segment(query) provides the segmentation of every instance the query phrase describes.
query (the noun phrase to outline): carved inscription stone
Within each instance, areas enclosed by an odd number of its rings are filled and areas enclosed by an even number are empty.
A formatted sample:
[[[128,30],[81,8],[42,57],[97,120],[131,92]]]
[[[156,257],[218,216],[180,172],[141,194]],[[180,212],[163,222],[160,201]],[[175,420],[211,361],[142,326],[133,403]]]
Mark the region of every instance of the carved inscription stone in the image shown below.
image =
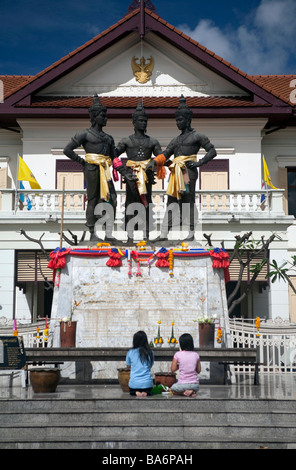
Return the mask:
[[[18,337],[10,336],[0,336],[0,370],[16,370],[23,369],[26,364],[26,356],[24,347],[22,339]]]

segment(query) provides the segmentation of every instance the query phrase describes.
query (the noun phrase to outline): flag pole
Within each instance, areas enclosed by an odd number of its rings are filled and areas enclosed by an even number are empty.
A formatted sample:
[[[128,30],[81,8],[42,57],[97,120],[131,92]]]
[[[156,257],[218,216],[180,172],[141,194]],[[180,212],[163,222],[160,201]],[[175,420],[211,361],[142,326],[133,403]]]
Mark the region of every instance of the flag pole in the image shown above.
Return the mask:
[[[65,184],[65,176],[63,179],[63,184],[62,201],[61,217],[60,234],[60,250],[62,247],[62,242],[63,228],[64,210],[64,202]]]

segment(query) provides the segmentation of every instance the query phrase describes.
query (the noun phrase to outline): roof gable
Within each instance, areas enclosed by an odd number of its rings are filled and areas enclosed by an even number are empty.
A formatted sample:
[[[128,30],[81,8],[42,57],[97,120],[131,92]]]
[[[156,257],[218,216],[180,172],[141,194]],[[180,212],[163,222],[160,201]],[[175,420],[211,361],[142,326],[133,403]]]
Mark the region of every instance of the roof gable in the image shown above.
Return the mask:
[[[155,38],[170,48],[182,54],[188,62],[196,64],[195,78],[198,77],[195,84],[197,95],[192,92],[190,96],[209,96],[233,94],[237,96],[251,96],[254,103],[258,105],[280,107],[288,112],[290,101],[277,92],[273,92],[263,80],[259,81],[256,77],[249,76],[187,36],[151,11],[145,8],[144,19],[140,9],[136,9],[124,17],[120,21],[40,73],[23,82],[18,89],[13,89],[6,98],[4,104],[0,106],[0,112],[3,107],[7,109],[17,106],[30,106],[34,96],[45,94],[45,90],[54,94],[55,87],[63,82],[67,84],[68,79],[92,61],[96,61],[99,56],[108,55],[120,42],[129,41],[133,37],[136,45],[140,43],[139,34],[145,32],[145,40],[151,49],[156,48]],[[220,81],[220,85],[224,84],[224,89],[216,90],[212,87],[212,92],[208,89],[205,94],[201,91],[205,84],[209,87],[209,83],[215,83],[208,78],[211,74],[216,77],[216,81]],[[86,75],[76,82],[77,85],[87,85]],[[190,81],[190,68],[184,71]],[[203,76],[201,71],[207,71],[207,77]],[[97,90],[88,90],[90,96]],[[164,52],[159,50],[159,56]],[[92,78],[95,79],[96,70]],[[110,89],[105,92],[110,94]],[[186,95],[186,89],[182,93]],[[228,94],[226,84],[228,84]]]
[[[247,92],[226,80],[192,58],[180,51],[173,45],[156,36],[153,32],[148,32],[145,38],[145,42],[140,44],[137,33],[132,33],[74,70],[48,87],[42,89],[37,96],[89,96],[96,93],[102,96],[136,96],[140,98],[153,97],[168,97],[184,95],[188,97],[193,96],[203,97],[214,96],[250,96]],[[153,69],[151,69],[151,76],[146,83],[139,83],[133,73],[132,64],[134,57],[138,65],[141,54],[147,59],[153,57]]]

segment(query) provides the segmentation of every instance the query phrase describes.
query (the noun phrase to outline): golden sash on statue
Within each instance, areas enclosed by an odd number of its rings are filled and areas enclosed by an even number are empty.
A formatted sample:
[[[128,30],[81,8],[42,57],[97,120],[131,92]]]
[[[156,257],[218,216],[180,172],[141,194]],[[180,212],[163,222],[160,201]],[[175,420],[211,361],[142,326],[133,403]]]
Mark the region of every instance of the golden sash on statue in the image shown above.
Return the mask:
[[[148,182],[148,178],[145,170],[147,165],[150,163],[151,159],[147,159],[149,160],[141,161],[135,161],[129,160],[126,162],[126,166],[132,168],[135,172],[138,179],[138,181],[136,181],[137,187],[140,195],[144,195],[148,193],[147,192],[146,183]]]
[[[183,156],[175,157],[172,162],[169,166],[171,173],[166,193],[174,198],[181,199],[182,193],[186,190],[183,171],[186,170],[186,162],[191,161],[197,161],[197,155],[191,155],[189,156]]]
[[[112,161],[110,157],[103,155],[99,154],[87,153],[85,156],[85,162],[92,164],[98,165],[100,168],[100,198],[104,200],[109,201],[110,195],[108,181],[111,181],[111,177],[110,166],[112,165]]]

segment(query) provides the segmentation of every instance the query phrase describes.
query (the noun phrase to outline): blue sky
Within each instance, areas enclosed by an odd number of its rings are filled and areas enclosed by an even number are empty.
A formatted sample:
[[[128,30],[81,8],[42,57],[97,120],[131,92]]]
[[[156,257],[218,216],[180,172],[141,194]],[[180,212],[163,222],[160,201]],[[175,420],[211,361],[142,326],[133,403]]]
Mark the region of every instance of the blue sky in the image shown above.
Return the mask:
[[[296,74],[296,0],[249,0],[245,3],[240,0],[211,1],[189,0],[153,0],[157,12],[162,18],[180,29],[193,38],[248,74]],[[15,0],[0,0],[0,75],[34,75],[120,20],[126,13],[132,0]]]

